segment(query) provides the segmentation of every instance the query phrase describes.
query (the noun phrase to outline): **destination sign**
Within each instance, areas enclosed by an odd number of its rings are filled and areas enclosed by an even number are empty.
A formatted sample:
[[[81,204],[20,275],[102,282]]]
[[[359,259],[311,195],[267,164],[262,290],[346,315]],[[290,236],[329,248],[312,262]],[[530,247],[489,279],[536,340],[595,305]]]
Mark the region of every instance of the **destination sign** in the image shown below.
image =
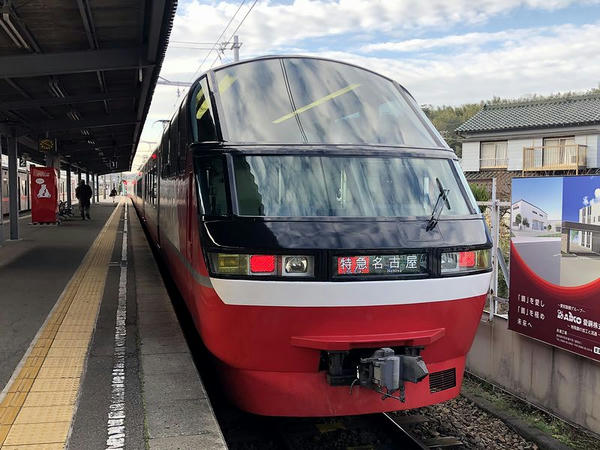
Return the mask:
[[[374,275],[415,274],[427,272],[427,258],[426,254],[398,254],[396,255],[372,255],[350,256],[341,256],[337,258],[337,275]]]

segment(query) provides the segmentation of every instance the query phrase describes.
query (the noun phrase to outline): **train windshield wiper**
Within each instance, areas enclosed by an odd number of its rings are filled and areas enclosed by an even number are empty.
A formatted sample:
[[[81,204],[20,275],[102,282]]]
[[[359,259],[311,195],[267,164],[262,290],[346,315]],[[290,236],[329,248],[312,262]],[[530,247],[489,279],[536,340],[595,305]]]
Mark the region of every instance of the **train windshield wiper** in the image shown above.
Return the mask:
[[[436,182],[439,190],[439,194],[426,227],[426,231],[430,231],[434,229],[438,222],[445,203],[448,210],[451,209],[448,197],[450,190],[444,188],[439,178],[436,178]]]

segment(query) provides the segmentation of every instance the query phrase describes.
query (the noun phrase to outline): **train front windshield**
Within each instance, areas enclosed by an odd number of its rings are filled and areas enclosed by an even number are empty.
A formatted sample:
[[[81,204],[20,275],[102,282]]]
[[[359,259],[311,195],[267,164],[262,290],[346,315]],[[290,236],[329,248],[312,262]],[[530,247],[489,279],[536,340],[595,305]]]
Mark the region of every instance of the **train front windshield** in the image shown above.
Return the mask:
[[[466,183],[460,178],[457,163],[448,159],[392,156],[388,157],[363,156],[247,155],[233,155],[233,178],[235,185],[232,194],[236,196],[239,214],[244,216],[285,217],[412,217],[429,218],[440,194],[438,179],[442,187],[448,191],[447,197],[450,208],[445,205],[441,211],[441,217],[472,215],[478,210],[471,196],[462,188]],[[231,212],[227,181],[227,165],[223,155],[197,158],[198,180],[205,214],[211,216],[225,216]]]
[[[460,182],[454,173],[452,160],[445,159],[402,157],[376,157],[235,155],[234,168],[239,215],[278,217],[304,217],[327,216],[354,217],[429,217],[440,193],[437,181],[447,190],[450,209],[443,207],[442,216],[462,216],[472,214],[473,210],[460,188]]]
[[[337,62],[307,58],[285,58],[260,60],[226,67],[215,72],[221,107],[219,114],[223,127],[223,140],[232,143],[252,143],[269,144],[276,143],[405,145],[419,147],[441,147],[430,127],[422,117],[422,113],[410,95],[398,88],[392,81],[366,70]]]

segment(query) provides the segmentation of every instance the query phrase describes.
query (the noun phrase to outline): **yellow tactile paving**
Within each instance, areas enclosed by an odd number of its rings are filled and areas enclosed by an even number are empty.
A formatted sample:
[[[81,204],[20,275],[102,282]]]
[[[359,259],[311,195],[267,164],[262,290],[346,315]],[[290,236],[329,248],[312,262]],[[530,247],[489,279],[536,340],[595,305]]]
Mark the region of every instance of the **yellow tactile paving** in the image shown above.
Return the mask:
[[[85,339],[87,342],[91,336],[91,329],[89,332],[85,331],[86,332],[59,331],[56,335],[56,339],[65,340],[72,340]]]
[[[4,442],[8,445],[41,444],[60,443],[65,443],[70,426],[70,420],[62,422],[54,422],[31,424],[13,424]]]
[[[74,405],[64,405],[62,406],[36,407],[23,407],[20,412],[17,419],[13,422],[16,424],[37,423],[44,423],[56,421],[62,422],[66,421],[70,421],[73,414]]]
[[[21,407],[23,404],[27,395],[27,392],[8,392],[4,399],[0,404],[0,408],[5,407],[9,407],[14,406]]]
[[[64,450],[64,444],[32,444],[30,445],[4,446],[1,448],[4,450]]]
[[[80,358],[84,357],[87,352],[87,347],[72,348],[68,348],[58,347],[52,346],[48,352],[46,357],[61,357]]]
[[[28,392],[31,388],[32,385],[34,381],[34,378],[22,378],[18,377],[13,383],[10,387],[8,391],[9,392]]]
[[[30,445],[4,446],[1,448],[4,450],[64,450],[64,444],[32,444]]]
[[[63,348],[70,349],[83,348],[87,348],[88,341],[85,339],[55,339],[52,345],[53,349],[59,349]]]
[[[70,366],[68,367],[42,367],[39,372],[37,376],[38,379],[45,378],[75,378],[80,377],[82,372],[83,368],[82,366]]]
[[[11,426],[9,425],[4,425],[0,424],[0,441],[4,441],[10,430]]]
[[[81,358],[59,357],[47,357],[43,362],[43,367],[61,367],[73,365],[82,364],[83,362]]]
[[[114,211],[70,281],[20,369],[12,381],[0,403],[0,450],[28,449],[49,450],[64,448],[76,407],[76,401],[81,382],[81,377],[103,294],[109,263],[116,238],[121,206]]]
[[[77,393],[72,391],[63,391],[61,392],[30,392],[27,396],[23,406],[24,407],[50,406],[73,405],[77,397]]]
[[[37,378],[33,384],[30,390],[32,392],[46,392],[69,391],[73,390],[73,391],[77,392],[80,382],[80,378]]]

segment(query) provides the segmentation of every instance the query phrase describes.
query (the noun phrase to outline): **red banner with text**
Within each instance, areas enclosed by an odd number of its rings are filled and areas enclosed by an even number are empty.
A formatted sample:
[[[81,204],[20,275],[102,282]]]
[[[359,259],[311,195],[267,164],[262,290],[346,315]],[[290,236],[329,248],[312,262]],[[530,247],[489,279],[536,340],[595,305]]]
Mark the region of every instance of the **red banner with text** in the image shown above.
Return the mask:
[[[57,174],[55,169],[50,167],[31,167],[31,177],[32,223],[53,223],[57,222],[58,202]]]
[[[512,183],[509,329],[586,357],[600,361],[600,176],[513,178]]]

